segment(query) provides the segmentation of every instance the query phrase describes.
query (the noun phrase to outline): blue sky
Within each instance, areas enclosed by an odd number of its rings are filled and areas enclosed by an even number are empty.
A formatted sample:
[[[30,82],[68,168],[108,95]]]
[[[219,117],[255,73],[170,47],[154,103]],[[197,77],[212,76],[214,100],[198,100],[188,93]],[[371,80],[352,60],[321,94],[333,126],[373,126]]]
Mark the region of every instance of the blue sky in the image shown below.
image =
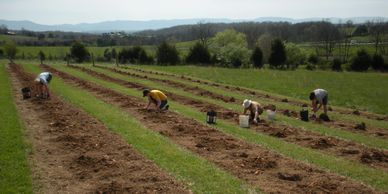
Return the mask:
[[[43,24],[70,24],[86,22],[96,22],[112,20],[140,20],[171,19],[212,18],[249,19],[261,17],[287,17],[297,19],[315,17],[323,18],[336,17],[355,17],[374,16],[388,17],[388,0],[135,0],[71,0],[0,0],[0,19],[15,20],[28,20]]]

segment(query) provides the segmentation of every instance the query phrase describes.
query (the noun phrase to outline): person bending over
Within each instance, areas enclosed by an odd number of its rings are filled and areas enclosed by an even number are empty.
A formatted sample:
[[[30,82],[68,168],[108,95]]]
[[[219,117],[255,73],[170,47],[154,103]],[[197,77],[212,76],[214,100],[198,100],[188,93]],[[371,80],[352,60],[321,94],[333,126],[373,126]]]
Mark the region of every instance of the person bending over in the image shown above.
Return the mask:
[[[50,92],[48,86],[48,85],[52,78],[52,74],[49,72],[43,72],[39,74],[35,80],[34,80],[37,91],[37,97],[45,99],[50,97]]]
[[[143,92],[143,97],[148,97],[148,103],[146,107],[144,108],[148,110],[152,102],[153,103],[156,105],[156,109],[159,111],[166,110],[168,110],[169,106],[168,104],[167,106],[168,101],[167,100],[167,96],[162,92],[158,90],[154,90],[144,89]]]
[[[325,116],[326,115],[327,115],[328,94],[328,93],[326,90],[322,89],[316,89],[310,93],[309,99],[310,99],[312,103],[312,107],[313,115],[315,116],[317,111],[323,106]]]
[[[247,99],[246,98],[243,102],[242,106],[244,107],[244,111],[243,114],[246,114],[249,109],[250,113],[250,120],[253,120],[254,123],[258,123],[259,119],[260,121],[259,114],[260,116],[263,112],[263,109],[261,105],[258,102]]]

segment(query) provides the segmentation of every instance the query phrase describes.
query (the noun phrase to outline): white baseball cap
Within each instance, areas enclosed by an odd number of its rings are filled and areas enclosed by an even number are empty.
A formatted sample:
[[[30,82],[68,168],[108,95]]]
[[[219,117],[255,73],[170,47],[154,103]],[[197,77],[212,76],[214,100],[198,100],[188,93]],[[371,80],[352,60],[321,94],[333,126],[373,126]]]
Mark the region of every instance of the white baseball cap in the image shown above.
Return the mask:
[[[247,99],[246,98],[243,102],[242,106],[245,108],[248,108],[251,104],[252,101]]]

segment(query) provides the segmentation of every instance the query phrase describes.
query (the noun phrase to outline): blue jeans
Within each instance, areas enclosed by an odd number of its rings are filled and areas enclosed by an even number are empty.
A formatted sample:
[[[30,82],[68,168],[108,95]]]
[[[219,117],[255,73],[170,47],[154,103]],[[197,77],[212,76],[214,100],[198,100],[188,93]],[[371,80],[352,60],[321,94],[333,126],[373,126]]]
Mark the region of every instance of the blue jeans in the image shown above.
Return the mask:
[[[162,109],[167,105],[168,101],[166,100],[162,100],[160,105],[159,108]]]

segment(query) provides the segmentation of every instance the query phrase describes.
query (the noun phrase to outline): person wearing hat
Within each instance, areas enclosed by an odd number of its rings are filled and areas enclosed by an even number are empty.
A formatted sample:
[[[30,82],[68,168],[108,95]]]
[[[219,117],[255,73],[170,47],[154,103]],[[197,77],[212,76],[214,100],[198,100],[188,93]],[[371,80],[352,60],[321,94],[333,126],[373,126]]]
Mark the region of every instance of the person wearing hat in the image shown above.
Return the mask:
[[[312,109],[314,117],[316,113],[323,105],[323,107],[325,116],[326,114],[327,116],[327,111],[328,97],[328,93],[326,90],[322,89],[315,89],[315,90],[311,92],[309,98],[312,102]],[[318,105],[319,103],[319,107]]]
[[[250,113],[250,119],[252,119],[254,123],[258,123],[259,119],[260,121],[259,114],[260,116],[263,112],[263,109],[261,105],[257,102],[249,100],[250,99],[245,99],[243,102],[242,106],[244,107],[244,113],[242,114],[246,114],[249,109]]]
[[[52,74],[49,72],[43,72],[39,74],[35,80],[34,80],[37,91],[38,92],[37,97],[44,98],[49,98],[50,96],[49,87],[48,89],[48,84],[51,80],[52,78]]]
[[[149,96],[148,97],[149,101],[147,106],[144,108],[148,110],[151,103],[154,103],[156,105],[156,109],[160,111],[161,110],[168,110],[169,106],[168,104],[167,106],[168,101],[167,100],[167,96],[162,92],[158,90],[154,90],[144,89],[143,92],[143,97]]]

